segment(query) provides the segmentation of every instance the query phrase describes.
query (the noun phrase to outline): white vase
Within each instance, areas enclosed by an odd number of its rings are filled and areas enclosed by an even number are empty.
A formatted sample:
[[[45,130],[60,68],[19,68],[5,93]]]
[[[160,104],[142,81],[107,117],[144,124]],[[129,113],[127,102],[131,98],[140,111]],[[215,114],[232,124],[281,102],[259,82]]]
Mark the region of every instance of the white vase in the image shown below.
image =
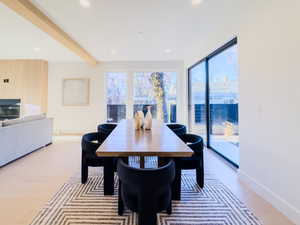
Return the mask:
[[[148,106],[148,110],[145,117],[144,124],[144,128],[147,130],[151,130],[152,126],[152,117],[151,110],[151,106]]]
[[[141,129],[141,120],[138,113],[135,113],[134,119],[135,123],[135,129],[137,130]]]
[[[140,125],[141,128],[143,128],[145,119],[144,114],[142,111],[137,111],[137,113],[140,119],[141,124]]]

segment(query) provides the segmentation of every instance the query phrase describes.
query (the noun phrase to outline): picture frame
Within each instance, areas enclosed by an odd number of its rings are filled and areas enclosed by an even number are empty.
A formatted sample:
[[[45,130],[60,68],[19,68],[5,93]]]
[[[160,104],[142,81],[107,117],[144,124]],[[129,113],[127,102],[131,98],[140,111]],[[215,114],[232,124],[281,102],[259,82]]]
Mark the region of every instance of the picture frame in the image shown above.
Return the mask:
[[[89,106],[90,102],[90,79],[88,78],[66,78],[68,79],[63,79],[62,86],[62,92],[63,90],[62,99],[62,105],[65,106]]]

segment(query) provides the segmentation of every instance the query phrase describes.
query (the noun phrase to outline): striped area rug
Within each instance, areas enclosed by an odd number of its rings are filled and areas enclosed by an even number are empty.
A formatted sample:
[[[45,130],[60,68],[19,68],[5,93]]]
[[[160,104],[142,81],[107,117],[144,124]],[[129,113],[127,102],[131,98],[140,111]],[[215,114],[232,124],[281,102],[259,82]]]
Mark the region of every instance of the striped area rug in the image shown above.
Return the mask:
[[[82,185],[80,181],[80,174],[73,177],[67,182],[60,189],[38,214],[30,225],[114,225],[137,225],[137,215],[127,209],[123,216],[118,216],[117,211],[117,190],[118,184],[117,175],[115,178],[115,196],[103,196],[103,176],[101,168],[89,168],[89,178],[86,184]],[[182,175],[182,197],[181,201],[173,201],[173,212],[170,216],[165,213],[158,214],[158,224],[161,225],[262,225],[253,214],[231,191],[217,179],[207,172],[205,174],[205,187],[202,189],[196,184],[194,171],[184,171]],[[156,157],[147,157],[146,163],[146,167],[155,167],[156,163]],[[129,163],[133,166],[138,166],[138,158],[131,158]]]

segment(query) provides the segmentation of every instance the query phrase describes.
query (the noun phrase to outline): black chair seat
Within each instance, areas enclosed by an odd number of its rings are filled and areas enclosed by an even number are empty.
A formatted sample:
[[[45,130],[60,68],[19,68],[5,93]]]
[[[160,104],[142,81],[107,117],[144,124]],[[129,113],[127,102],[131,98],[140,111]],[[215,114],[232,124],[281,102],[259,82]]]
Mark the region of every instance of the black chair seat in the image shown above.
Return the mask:
[[[108,123],[106,124],[102,124],[98,125],[97,129],[99,134],[100,134],[101,138],[102,136],[104,140],[103,141],[109,136],[112,131],[116,128],[117,124]]]
[[[104,158],[96,156],[96,150],[98,149],[102,142],[98,141],[102,139],[101,134],[94,132],[96,133],[90,133],[83,135],[81,144],[82,146],[82,150],[81,171],[81,181],[83,184],[87,182],[88,176],[88,167],[103,167],[104,165]],[[116,171],[117,159],[118,158],[113,158],[113,170]]]
[[[158,190],[157,193],[157,197],[155,201],[156,203],[154,209],[155,207],[155,213],[158,213],[162,211],[167,209],[169,206],[170,202],[169,202],[172,196],[171,197],[171,192],[169,192],[166,190]],[[130,210],[138,213],[139,211],[138,198],[135,191],[134,193],[134,191],[130,193],[130,191],[125,191],[127,192],[121,191],[122,199],[125,199],[124,203]],[[122,189],[121,187],[122,191],[124,189],[124,185]]]
[[[124,210],[124,206],[126,206],[131,210],[138,213],[139,225],[157,225],[157,218],[156,213],[166,210],[168,214],[171,214],[171,186],[175,176],[175,165],[172,160],[166,165],[157,169],[141,169],[133,168],[127,165],[120,159],[118,163],[117,169],[119,177],[119,190],[118,211],[119,215],[122,215]]]
[[[203,140],[200,136],[192,134],[182,134],[184,135],[180,135],[180,137],[194,152],[193,156],[191,157],[187,157],[179,158],[179,160],[177,160],[177,162],[176,166],[181,167],[179,168],[183,170],[192,169],[196,169],[196,179],[198,184],[202,189],[204,185],[204,169],[203,150],[204,146],[203,144]]]
[[[167,124],[168,127],[178,136],[180,136],[186,134],[187,130],[185,125],[177,124]]]

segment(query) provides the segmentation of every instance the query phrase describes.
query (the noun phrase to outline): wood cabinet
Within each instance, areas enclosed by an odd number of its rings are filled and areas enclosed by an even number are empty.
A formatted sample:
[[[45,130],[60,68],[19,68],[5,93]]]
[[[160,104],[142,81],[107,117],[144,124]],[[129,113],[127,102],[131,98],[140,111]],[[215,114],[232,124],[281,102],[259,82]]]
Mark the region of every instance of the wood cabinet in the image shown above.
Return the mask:
[[[21,99],[21,103],[26,104],[32,104],[40,106],[43,112],[47,112],[48,86],[48,65],[47,61],[41,60],[0,60],[0,99]]]

